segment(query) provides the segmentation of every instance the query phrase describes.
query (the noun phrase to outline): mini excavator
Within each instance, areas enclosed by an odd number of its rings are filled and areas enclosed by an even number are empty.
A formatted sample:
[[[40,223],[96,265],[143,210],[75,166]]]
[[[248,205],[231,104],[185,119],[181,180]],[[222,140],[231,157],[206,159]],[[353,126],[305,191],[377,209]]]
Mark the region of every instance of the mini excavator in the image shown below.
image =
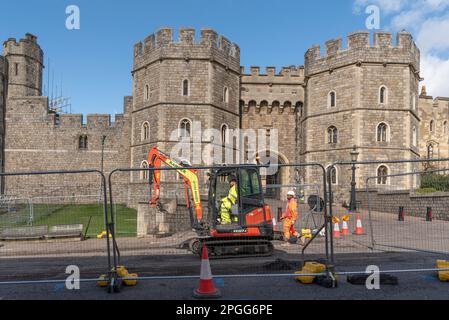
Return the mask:
[[[149,167],[154,169],[149,177],[150,189],[150,206],[160,206],[161,169],[162,164],[175,169],[183,179],[187,207],[190,215],[191,226],[198,236],[189,241],[189,249],[195,254],[201,255],[202,244],[205,243],[212,258],[268,256],[272,255],[274,248],[272,242],[274,238],[274,220],[269,206],[265,204],[260,174],[259,167],[248,165],[234,168],[223,166],[209,171],[208,215],[203,214],[203,206],[201,201],[198,171],[192,168],[187,163],[174,161],[155,147],[150,150],[148,157]],[[221,199],[227,196],[229,191],[229,180],[229,179],[237,179],[238,198],[232,210],[233,215],[237,218],[230,224],[221,224],[219,215]]]

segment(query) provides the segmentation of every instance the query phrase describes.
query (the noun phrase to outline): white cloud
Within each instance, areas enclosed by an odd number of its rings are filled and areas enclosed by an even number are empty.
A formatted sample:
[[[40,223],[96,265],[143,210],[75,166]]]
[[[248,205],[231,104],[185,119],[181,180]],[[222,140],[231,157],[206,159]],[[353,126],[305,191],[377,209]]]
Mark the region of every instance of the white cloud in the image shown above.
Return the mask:
[[[439,96],[444,97],[449,97],[449,86],[448,82],[449,68],[449,60],[442,59],[429,54],[425,55],[421,58],[421,76],[425,78],[424,84],[426,85],[428,94],[435,97]]]
[[[430,18],[423,22],[417,34],[417,42],[420,46],[424,53],[430,53],[431,51],[435,51],[439,53],[443,52],[449,49],[449,14],[445,15],[445,16],[437,18]]]
[[[412,1],[398,0],[354,0],[354,12],[364,12],[365,7],[369,5],[377,5],[381,8],[382,22],[385,29],[395,32],[405,29],[415,35],[417,44],[421,51],[421,73],[424,78],[428,94],[436,96],[449,96],[449,51],[449,0],[416,0]]]

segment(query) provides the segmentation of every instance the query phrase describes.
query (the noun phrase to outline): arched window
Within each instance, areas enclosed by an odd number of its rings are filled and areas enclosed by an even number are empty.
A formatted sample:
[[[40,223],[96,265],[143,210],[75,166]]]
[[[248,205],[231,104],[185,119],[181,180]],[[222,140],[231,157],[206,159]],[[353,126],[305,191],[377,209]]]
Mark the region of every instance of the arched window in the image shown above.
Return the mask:
[[[413,146],[415,146],[416,148],[417,144],[417,131],[416,127],[413,127],[412,132],[412,140]]]
[[[229,137],[228,136],[228,125],[224,124],[221,127],[221,137],[222,145],[225,146],[228,141]]]
[[[414,94],[412,97],[412,109],[415,110],[416,110],[416,97]]]
[[[335,91],[331,91],[328,95],[328,107],[336,107],[337,103],[336,98],[337,100],[336,93]]]
[[[184,79],[182,83],[182,95],[185,96],[189,96],[189,81],[186,79]]]
[[[148,122],[144,122],[142,125],[141,134],[141,140],[144,141],[149,139],[150,133],[150,126]]]
[[[144,171],[142,170],[140,174],[141,181],[142,180],[149,180],[149,171]],[[148,169],[149,167],[149,165],[147,161],[142,161],[141,165],[141,169]]]
[[[180,121],[179,128],[179,136],[182,137],[191,137],[191,121],[188,119],[183,119]]]
[[[333,185],[337,185],[338,183],[338,173],[336,168],[335,166],[331,168],[329,166],[327,170],[328,178],[329,180],[329,177],[332,184]]]
[[[434,146],[431,144],[429,144],[427,150],[428,155],[427,156],[428,159],[433,159],[434,157]]]
[[[228,103],[229,101],[229,89],[226,87],[224,87],[223,94],[223,101],[224,103]]]
[[[78,140],[79,144],[78,145],[80,150],[84,150],[88,149],[88,139],[87,135],[81,135]]]
[[[444,121],[443,126],[444,134],[447,134],[448,132],[448,122],[446,121]]]
[[[380,185],[387,185],[388,179],[388,168],[385,166],[383,165],[379,167],[377,171],[377,184]]]
[[[388,101],[388,91],[387,87],[383,86],[381,86],[379,90],[379,103],[382,104],[386,104]]]
[[[327,131],[328,137],[328,144],[336,144],[338,141],[338,129],[334,126],[330,126]]]
[[[388,125],[384,123],[380,123],[377,128],[377,141],[380,142],[387,142],[388,140]]]
[[[148,83],[146,86],[145,84],[145,100],[148,101],[150,96],[150,91]]]
[[[431,120],[429,125],[429,129],[431,133],[434,132],[435,128],[435,121],[433,120]]]

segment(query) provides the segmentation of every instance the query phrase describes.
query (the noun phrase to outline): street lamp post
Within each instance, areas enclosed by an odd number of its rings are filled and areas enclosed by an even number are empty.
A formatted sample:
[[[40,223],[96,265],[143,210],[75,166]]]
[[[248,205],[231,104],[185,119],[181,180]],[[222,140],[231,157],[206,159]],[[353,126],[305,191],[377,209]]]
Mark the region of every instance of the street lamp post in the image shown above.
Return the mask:
[[[351,151],[352,171],[351,190],[351,194],[349,210],[350,212],[354,212],[357,210],[356,199],[356,178],[355,174],[356,170],[356,164],[358,159],[359,153],[356,146],[354,146],[352,151]]]
[[[104,148],[106,136],[103,135],[102,137],[101,144],[101,172],[105,171],[104,170]]]

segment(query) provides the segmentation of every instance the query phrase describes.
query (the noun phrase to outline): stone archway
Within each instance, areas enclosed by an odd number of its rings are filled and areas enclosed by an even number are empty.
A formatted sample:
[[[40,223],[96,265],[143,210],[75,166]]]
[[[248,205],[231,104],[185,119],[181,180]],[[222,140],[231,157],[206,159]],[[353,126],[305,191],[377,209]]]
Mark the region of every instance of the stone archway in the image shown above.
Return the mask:
[[[290,184],[289,173],[291,168],[285,167],[280,167],[274,172],[268,172],[266,175],[262,169],[261,174],[262,183],[266,190],[265,197],[272,199],[276,199],[280,200],[285,198],[288,190],[279,186]],[[289,163],[286,157],[282,154],[270,151],[263,151],[267,156],[270,160],[269,163],[277,163],[281,165],[287,164]],[[260,164],[267,164],[268,162],[262,160]]]

